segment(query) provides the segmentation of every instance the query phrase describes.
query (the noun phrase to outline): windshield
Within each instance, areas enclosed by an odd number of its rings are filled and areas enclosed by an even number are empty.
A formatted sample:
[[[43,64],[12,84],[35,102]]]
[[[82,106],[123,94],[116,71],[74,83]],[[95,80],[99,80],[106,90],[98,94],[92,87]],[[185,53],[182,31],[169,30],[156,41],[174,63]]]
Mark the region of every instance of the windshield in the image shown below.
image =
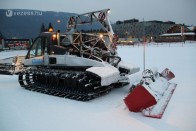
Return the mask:
[[[45,37],[38,37],[34,42],[29,52],[28,53],[27,58],[37,57],[38,56],[42,56],[44,53],[44,51],[47,52],[47,48],[45,48],[45,45],[47,45],[48,41]]]

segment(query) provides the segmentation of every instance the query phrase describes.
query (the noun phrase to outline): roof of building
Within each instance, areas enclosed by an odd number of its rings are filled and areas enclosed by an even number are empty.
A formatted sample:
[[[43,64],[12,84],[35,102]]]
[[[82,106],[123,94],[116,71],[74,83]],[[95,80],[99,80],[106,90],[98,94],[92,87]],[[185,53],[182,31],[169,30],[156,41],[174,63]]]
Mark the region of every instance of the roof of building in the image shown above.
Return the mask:
[[[191,35],[195,35],[195,33],[193,32],[187,32],[185,33],[168,33],[160,35],[161,36],[177,36],[186,35],[184,36]]]

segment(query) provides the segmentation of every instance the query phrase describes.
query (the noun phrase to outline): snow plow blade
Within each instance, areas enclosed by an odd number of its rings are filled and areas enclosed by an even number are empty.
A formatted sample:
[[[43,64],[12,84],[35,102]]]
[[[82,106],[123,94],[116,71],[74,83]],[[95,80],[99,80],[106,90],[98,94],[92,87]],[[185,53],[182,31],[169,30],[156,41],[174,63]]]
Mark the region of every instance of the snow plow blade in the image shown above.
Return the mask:
[[[170,80],[176,76],[167,68],[166,69],[161,72],[163,73],[158,73],[157,69],[147,69],[143,71],[142,76],[143,77],[138,77],[138,79],[135,83],[130,89],[130,94],[126,97],[125,97],[124,101],[126,105],[131,112],[142,112],[143,116],[161,119],[168,104],[172,96],[174,91],[176,88],[177,84],[169,82],[169,80]]]
[[[156,104],[157,102],[156,100],[150,92],[144,87],[142,85],[138,85],[137,88],[134,89],[124,100],[125,104],[126,104],[130,111],[137,112],[139,112],[143,109]]]
[[[175,91],[177,84],[173,83],[170,83],[167,89],[162,97],[157,104],[153,106],[146,109],[142,110],[142,114],[145,116],[155,118],[161,119],[168,104],[172,96],[174,91]]]

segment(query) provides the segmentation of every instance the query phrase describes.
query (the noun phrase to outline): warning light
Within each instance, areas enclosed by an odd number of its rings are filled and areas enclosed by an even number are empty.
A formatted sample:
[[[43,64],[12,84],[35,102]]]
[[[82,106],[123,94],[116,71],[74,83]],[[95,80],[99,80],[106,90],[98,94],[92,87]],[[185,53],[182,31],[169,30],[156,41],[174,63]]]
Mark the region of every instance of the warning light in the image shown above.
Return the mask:
[[[53,32],[53,28],[51,23],[50,22],[48,30],[49,32]]]
[[[99,37],[102,38],[103,38],[103,34],[100,34]]]
[[[53,32],[53,28],[49,28],[48,32],[49,30],[49,32]]]
[[[60,23],[62,21],[59,19],[58,18],[57,23]]]
[[[52,40],[56,40],[57,36],[58,35],[54,34],[52,36]]]
[[[110,9],[108,9],[107,11],[108,15],[110,13]]]

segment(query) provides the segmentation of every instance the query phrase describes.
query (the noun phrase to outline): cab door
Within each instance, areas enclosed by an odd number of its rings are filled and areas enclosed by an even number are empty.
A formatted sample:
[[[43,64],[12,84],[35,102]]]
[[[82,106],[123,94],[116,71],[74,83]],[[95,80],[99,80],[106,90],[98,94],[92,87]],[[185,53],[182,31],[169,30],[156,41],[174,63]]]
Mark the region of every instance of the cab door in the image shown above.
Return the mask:
[[[37,37],[33,43],[31,47],[26,56],[26,58],[24,62],[24,65],[28,66],[29,65],[43,65],[44,63],[44,54],[47,53],[47,48],[48,40],[47,36],[40,36],[42,37]]]

